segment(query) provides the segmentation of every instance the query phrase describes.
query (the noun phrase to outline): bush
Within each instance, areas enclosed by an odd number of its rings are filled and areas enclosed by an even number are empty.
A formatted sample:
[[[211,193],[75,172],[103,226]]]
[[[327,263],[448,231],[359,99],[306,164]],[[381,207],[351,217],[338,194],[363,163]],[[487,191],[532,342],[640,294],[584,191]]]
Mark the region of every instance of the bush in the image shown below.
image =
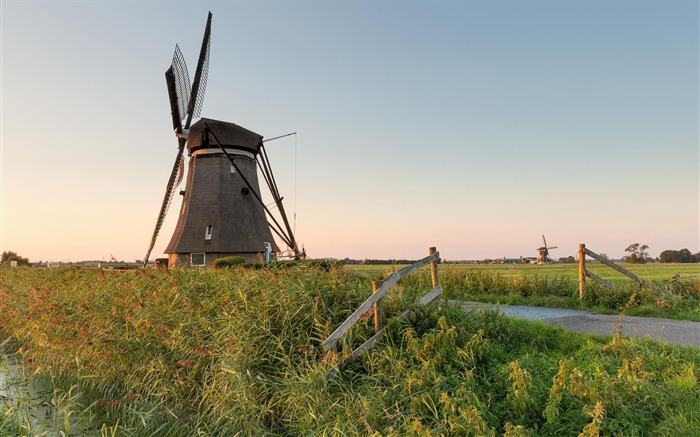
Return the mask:
[[[216,268],[232,267],[238,265],[244,264],[246,260],[242,257],[238,256],[227,256],[229,257],[224,257],[216,259],[213,264]]]
[[[31,265],[28,258],[24,258],[20,256],[15,252],[9,251],[4,251],[2,254],[0,264],[5,265],[11,265],[11,261],[17,261],[17,266],[29,266]]]
[[[345,264],[341,261],[329,260],[286,260],[282,261],[272,261],[264,264],[258,263],[253,264],[251,268],[258,269],[282,269],[294,267],[305,268],[313,268],[326,271],[329,271],[333,268],[341,267]]]

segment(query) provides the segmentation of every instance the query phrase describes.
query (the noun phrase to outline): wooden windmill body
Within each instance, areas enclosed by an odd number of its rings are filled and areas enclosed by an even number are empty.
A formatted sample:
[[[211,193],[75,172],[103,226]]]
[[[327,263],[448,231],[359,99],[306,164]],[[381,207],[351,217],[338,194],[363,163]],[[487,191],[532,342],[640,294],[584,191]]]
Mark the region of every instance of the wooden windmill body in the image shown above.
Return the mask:
[[[191,125],[193,117],[199,117],[208,70],[211,18],[209,14],[195,75],[191,86],[184,59],[177,45],[171,66],[165,73],[174,130],[178,139],[178,150],[151,242],[144,261],[146,265],[174,194],[184,175],[184,151],[186,147],[189,160],[186,187],[182,192],[183,200],[174,234],[165,250],[169,266],[211,266],[218,257],[241,256],[248,262],[268,261],[280,251],[272,235],[272,230],[287,245],[296,257],[300,255],[277,188],[264,147],[262,136],[233,123],[204,118]],[[280,224],[263,202],[258,181],[258,169],[260,169],[284,224]]]
[[[211,265],[215,259],[228,256],[241,256],[248,262],[258,262],[261,254],[265,261],[270,259],[270,253],[279,251],[269,227],[263,206],[258,202],[245,182],[244,177],[256,192],[260,192],[255,159],[262,144],[262,136],[235,124],[208,119],[203,119],[209,129],[204,128],[202,121],[194,124],[190,130],[187,145],[189,158],[188,174],[179,217],[173,236],[165,251],[168,255],[170,265],[192,265],[196,266]],[[212,131],[230,157],[235,161],[237,169],[232,165],[224,152],[212,139]]]
[[[549,250],[558,248],[555,246],[548,246],[544,235],[542,235],[543,242],[543,246],[538,248],[538,252],[537,263],[539,264],[550,263],[554,262],[549,255]]]

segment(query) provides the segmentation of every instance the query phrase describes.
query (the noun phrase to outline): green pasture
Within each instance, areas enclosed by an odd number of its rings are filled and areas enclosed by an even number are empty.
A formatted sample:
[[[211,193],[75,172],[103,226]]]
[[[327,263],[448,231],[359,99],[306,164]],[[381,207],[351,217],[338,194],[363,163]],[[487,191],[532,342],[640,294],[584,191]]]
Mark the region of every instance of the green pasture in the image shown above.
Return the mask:
[[[490,272],[506,276],[513,276],[524,275],[529,277],[536,276],[550,278],[556,277],[569,279],[578,281],[578,264],[570,264],[557,263],[549,264],[440,264],[440,271]],[[660,263],[634,264],[624,263],[616,263],[620,266],[630,271],[644,280],[655,281],[670,281],[676,276],[685,281],[700,281],[700,264]],[[622,282],[631,281],[627,277],[600,263],[587,261],[586,268],[603,279],[615,282]],[[359,273],[374,275],[387,274],[406,266],[404,263],[400,265],[349,265],[345,267]]]
[[[696,264],[664,264],[658,263],[639,265],[621,263],[620,265],[649,283],[641,288],[632,280],[618,272],[600,263],[587,263],[587,269],[611,283],[615,289],[610,290],[587,278],[582,299],[579,295],[578,264],[440,264],[439,275],[445,296],[449,299],[513,305],[523,305],[573,309],[583,309],[598,313],[609,314],[624,313],[628,315],[680,319],[700,321],[700,266]],[[344,268],[373,280],[381,281],[403,265],[349,265]],[[402,281],[404,285],[411,284],[426,287],[430,285],[429,274],[424,270]]]

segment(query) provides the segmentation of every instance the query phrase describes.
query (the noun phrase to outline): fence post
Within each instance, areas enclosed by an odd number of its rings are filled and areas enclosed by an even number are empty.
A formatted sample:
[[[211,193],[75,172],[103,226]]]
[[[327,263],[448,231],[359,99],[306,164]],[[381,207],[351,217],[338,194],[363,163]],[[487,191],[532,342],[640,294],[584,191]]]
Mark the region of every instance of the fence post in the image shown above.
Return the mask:
[[[431,273],[432,285],[433,289],[439,285],[438,266],[436,261],[431,261],[430,265]],[[429,247],[429,255],[432,255],[436,253],[436,247]],[[440,303],[441,297],[436,298],[437,302],[435,303]]]
[[[579,260],[579,299],[582,301],[585,282],[586,269],[585,264],[585,244],[579,244],[579,250],[578,254]]]
[[[375,334],[379,333],[382,329],[381,301],[381,300],[374,303],[374,318]],[[377,292],[378,288],[377,281],[372,281],[373,294]]]

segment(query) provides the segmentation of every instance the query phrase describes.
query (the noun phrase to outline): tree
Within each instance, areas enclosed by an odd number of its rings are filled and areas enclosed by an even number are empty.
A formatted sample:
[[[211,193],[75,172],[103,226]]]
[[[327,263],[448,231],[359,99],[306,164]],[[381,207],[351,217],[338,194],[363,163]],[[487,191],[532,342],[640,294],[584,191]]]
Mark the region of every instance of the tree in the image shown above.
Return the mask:
[[[660,262],[665,263],[674,263],[678,262],[679,256],[679,255],[678,251],[674,250],[664,250],[659,256]]]
[[[635,264],[640,263],[646,263],[648,259],[648,252],[649,246],[645,244],[646,245],[640,245],[640,243],[634,243],[627,247],[625,251],[630,253],[630,255],[623,258],[627,262]]]
[[[17,261],[17,266],[30,266],[30,261],[26,258],[20,257],[16,252],[8,251],[4,251],[1,256],[2,264],[5,265],[9,265],[13,261]]]
[[[661,253],[659,258],[661,262],[668,263],[685,263],[700,262],[700,254],[693,254],[686,248],[679,250],[666,250]]]
[[[684,263],[691,263],[692,261],[693,256],[689,249],[685,248],[678,251],[679,257],[679,262]]]

